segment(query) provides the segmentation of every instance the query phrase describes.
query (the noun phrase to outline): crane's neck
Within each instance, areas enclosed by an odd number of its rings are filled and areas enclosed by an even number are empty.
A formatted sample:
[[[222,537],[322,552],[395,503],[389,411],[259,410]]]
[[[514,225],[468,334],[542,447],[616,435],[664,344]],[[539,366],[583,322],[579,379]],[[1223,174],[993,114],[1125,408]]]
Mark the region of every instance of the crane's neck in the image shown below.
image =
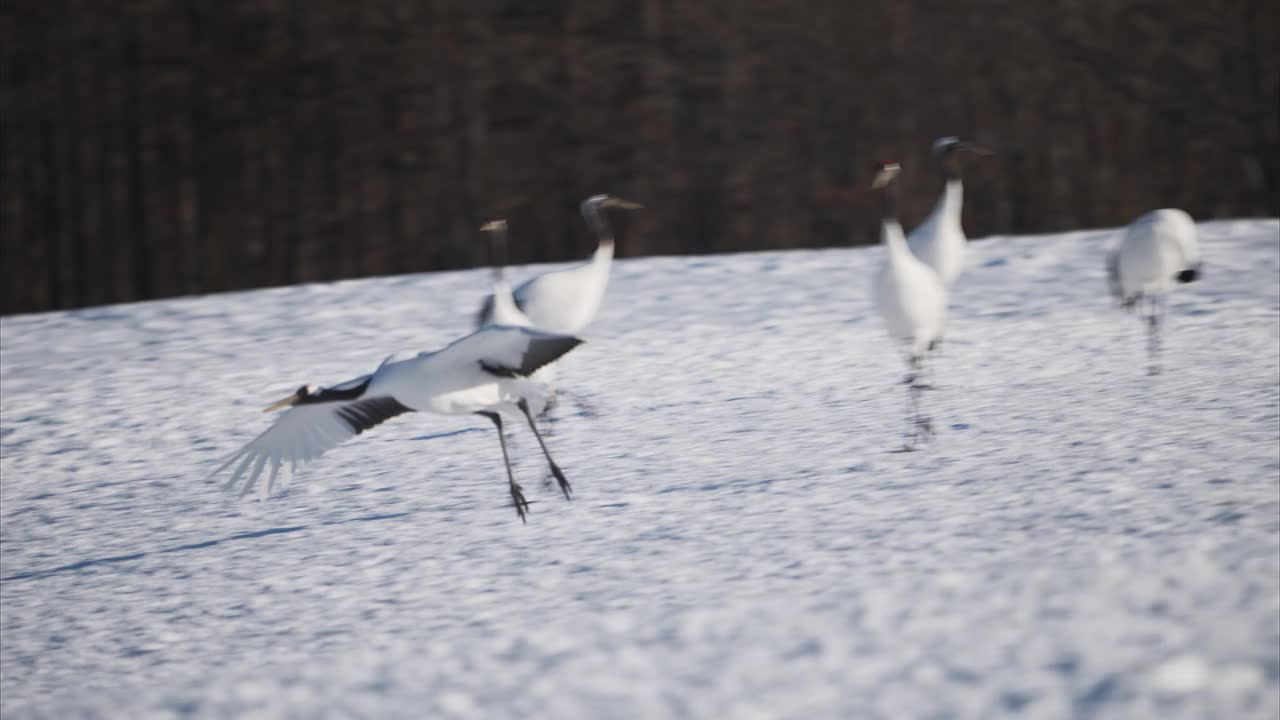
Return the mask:
[[[881,241],[886,246],[890,262],[895,265],[906,260],[912,254],[906,243],[904,233],[900,224],[897,219],[886,218],[882,220],[881,235]]]
[[[881,189],[882,207],[882,218],[881,239],[887,248],[891,261],[896,262],[901,258],[910,253],[897,215],[897,192],[896,181],[891,181]]]
[[[938,158],[938,162],[941,173],[946,181],[959,181],[961,178],[961,173],[962,161],[958,150],[950,150]]]
[[[898,193],[896,180],[891,180],[880,189],[882,209],[882,218],[885,222],[890,221],[898,224]]]
[[[615,250],[615,242],[612,229],[605,215],[593,204],[584,209],[584,218],[598,239],[598,247],[594,253],[592,259],[593,264],[599,266],[607,266],[612,260]]]
[[[958,221],[962,213],[963,197],[963,181],[957,177],[946,181],[943,191],[935,208],[935,214],[954,219]]]
[[[492,275],[495,285],[504,280],[504,267],[507,261],[506,254],[506,229],[495,229],[489,233],[489,259],[492,270]]]

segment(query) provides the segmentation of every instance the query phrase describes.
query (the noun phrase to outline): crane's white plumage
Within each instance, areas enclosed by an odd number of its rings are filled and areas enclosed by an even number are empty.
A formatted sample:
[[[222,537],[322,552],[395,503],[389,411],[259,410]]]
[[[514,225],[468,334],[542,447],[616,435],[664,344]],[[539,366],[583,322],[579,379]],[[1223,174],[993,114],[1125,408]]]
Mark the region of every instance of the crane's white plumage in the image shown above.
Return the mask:
[[[287,461],[293,470],[298,464],[313,460],[339,444],[403,412],[418,411],[449,415],[480,414],[491,418],[502,432],[499,414],[524,415],[538,434],[527,406],[544,392],[543,385],[528,376],[582,343],[578,338],[517,327],[489,326],[434,352],[425,352],[406,359],[387,359],[372,373],[323,389],[308,385],[268,409],[290,406],[267,430],[224,461],[209,477],[234,464],[228,487],[234,487],[245,477],[244,494],[257,485],[260,498],[265,499],[273,488],[282,465]],[[513,499],[522,518],[526,506],[516,484],[511,480]],[[568,484],[552,461],[552,469],[568,496]],[[271,472],[265,481],[262,476],[269,465]]]
[[[1148,213],[1133,221],[1125,230],[1120,245],[1108,259],[1108,270],[1113,294],[1127,307],[1143,297],[1167,293],[1176,282],[1189,282],[1199,277],[1200,257],[1196,228],[1193,219],[1184,211],[1177,209],[1160,209]]]
[[[954,137],[943,137],[934,142],[932,150],[944,177],[945,184],[942,193],[930,214],[907,238],[907,243],[915,256],[935,270],[945,285],[951,285],[963,269],[967,246],[967,240],[961,222],[964,191],[959,154],[965,152],[989,154],[987,150]]]
[[[945,315],[946,297],[944,284],[934,270],[914,256],[907,245],[896,214],[895,185],[900,169],[896,163],[881,163],[872,186],[881,190],[884,200],[881,228],[881,240],[885,247],[886,257],[875,278],[874,289],[877,309],[890,336],[898,343],[907,348],[909,371],[906,381],[911,402],[913,440],[927,439],[932,433],[931,421],[920,411],[920,394],[926,387],[922,378],[926,353],[941,336]],[[910,441],[905,449],[913,449]]]
[[[1112,295],[1126,308],[1140,307],[1148,328],[1149,374],[1159,374],[1160,337],[1165,311],[1167,295],[1175,283],[1189,283],[1199,278],[1202,266],[1194,220],[1185,212],[1178,209],[1159,209],[1146,214],[1133,221],[1125,230],[1119,247],[1107,256],[1108,281]]]
[[[886,249],[886,257],[875,278],[875,295],[877,308],[890,336],[907,347],[912,355],[921,355],[941,336],[945,315],[945,289],[937,273],[929,266],[914,256],[904,239],[902,229],[896,217],[886,214],[881,223],[881,240]],[[897,174],[897,165],[891,165],[883,172]],[[896,181],[890,178],[882,181],[887,184]]]
[[[488,222],[481,227],[481,231],[487,234],[492,274],[492,292],[485,309],[488,316],[485,324],[518,327],[532,327],[533,323],[515,303],[512,290],[505,276],[507,221],[502,218]]]
[[[511,287],[505,277],[506,241],[508,226],[506,220],[498,219],[485,224],[480,230],[488,235],[490,254],[493,271],[491,302],[489,306],[489,325],[500,325],[514,327],[533,327],[533,323],[516,304]],[[535,416],[543,413],[554,394],[555,365],[549,364],[539,368],[530,378],[542,384],[544,391],[528,401]]]
[[[963,180],[947,180],[942,194],[931,212],[924,221],[911,232],[907,242],[913,254],[933,269],[946,284],[953,282],[963,268],[967,245],[967,240],[962,227],[961,220],[963,197]]]
[[[499,275],[493,283],[493,309],[490,324],[517,327],[532,327],[533,323],[516,304],[513,295],[512,288],[503,276]]]
[[[595,195],[582,202],[581,211],[586,221],[598,238],[598,247],[589,261],[570,268],[546,273],[531,279],[517,287],[513,293],[515,304],[527,317],[534,327],[551,332],[568,333],[579,333],[596,317],[603,300],[615,251],[615,240],[604,212],[608,208],[627,209],[639,209],[640,205],[606,195]],[[492,321],[494,302],[490,297],[481,308],[478,319],[481,326]]]

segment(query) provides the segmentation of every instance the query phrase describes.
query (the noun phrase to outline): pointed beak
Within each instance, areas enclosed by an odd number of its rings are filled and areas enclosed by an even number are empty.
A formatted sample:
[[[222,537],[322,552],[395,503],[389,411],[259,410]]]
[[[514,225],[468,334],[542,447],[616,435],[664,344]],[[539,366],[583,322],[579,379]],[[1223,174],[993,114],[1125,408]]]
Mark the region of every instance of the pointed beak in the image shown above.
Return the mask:
[[[505,229],[506,222],[498,219],[487,223],[480,227],[480,231],[485,232],[491,232]]]
[[[611,198],[604,204],[608,207],[629,210],[634,210],[643,209],[644,205],[619,198]]]
[[[964,142],[959,144],[960,149],[962,149],[983,157],[996,155],[995,152],[987,148],[973,143]]]
[[[897,165],[884,169],[878,172],[870,184],[870,189],[875,190],[882,189],[895,179],[899,173]]]
[[[299,394],[296,392],[274,403],[263,410],[264,413],[271,412],[285,407],[289,407],[295,405],[299,399]]]

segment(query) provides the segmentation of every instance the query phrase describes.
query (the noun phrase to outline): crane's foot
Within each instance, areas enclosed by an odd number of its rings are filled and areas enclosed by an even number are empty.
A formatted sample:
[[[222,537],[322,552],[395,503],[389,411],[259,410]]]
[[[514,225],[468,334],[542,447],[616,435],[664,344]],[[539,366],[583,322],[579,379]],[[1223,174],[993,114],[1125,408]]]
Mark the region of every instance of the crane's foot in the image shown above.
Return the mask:
[[[562,492],[567,500],[571,500],[571,486],[561,469],[555,464],[551,462],[550,467],[551,472],[554,476]]]
[[[527,524],[527,514],[529,502],[524,496],[520,485],[513,483],[510,486],[510,491],[515,508],[519,518],[523,523]]]
[[[919,440],[927,443],[933,437],[934,433],[933,425],[931,419],[927,417],[919,417],[916,422],[916,435]]]
[[[930,418],[921,416],[915,419],[912,435],[910,439],[904,447],[903,452],[909,452],[917,450],[929,443],[934,434],[932,422]]]
[[[558,390],[557,395],[563,395],[577,407],[576,415],[580,417],[594,417],[599,414],[593,402],[587,399],[586,395],[567,390]]]

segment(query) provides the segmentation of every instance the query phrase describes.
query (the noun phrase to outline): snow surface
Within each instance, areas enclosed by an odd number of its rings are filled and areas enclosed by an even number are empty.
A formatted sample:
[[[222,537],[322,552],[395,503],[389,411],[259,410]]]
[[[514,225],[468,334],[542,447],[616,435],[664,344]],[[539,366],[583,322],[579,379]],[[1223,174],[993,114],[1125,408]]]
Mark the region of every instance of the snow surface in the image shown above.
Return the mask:
[[[989,239],[975,244],[956,290],[932,408],[940,433],[926,453],[897,454],[905,424],[902,358],[887,342],[869,298],[881,248],[648,259],[618,262],[602,315],[562,368],[560,380],[596,411],[583,417],[570,402],[549,443],[578,491],[572,504],[539,482],[545,468],[527,428],[513,427],[520,475],[534,505],[526,527],[508,505],[497,441],[483,419],[403,415],[339,448],[299,474],[287,496],[244,504],[203,479],[215,461],[268,425],[260,407],[306,382],[331,383],[371,370],[389,351],[433,349],[465,333],[489,280],[486,270],[404,276],[3,318],[0,518],[0,709],[5,717],[774,718],[1277,718],[1280,696],[1280,222],[1259,220],[1202,224],[1205,278],[1173,294],[1164,376],[1146,377],[1142,326],[1108,301],[1102,259],[1117,230]]]

